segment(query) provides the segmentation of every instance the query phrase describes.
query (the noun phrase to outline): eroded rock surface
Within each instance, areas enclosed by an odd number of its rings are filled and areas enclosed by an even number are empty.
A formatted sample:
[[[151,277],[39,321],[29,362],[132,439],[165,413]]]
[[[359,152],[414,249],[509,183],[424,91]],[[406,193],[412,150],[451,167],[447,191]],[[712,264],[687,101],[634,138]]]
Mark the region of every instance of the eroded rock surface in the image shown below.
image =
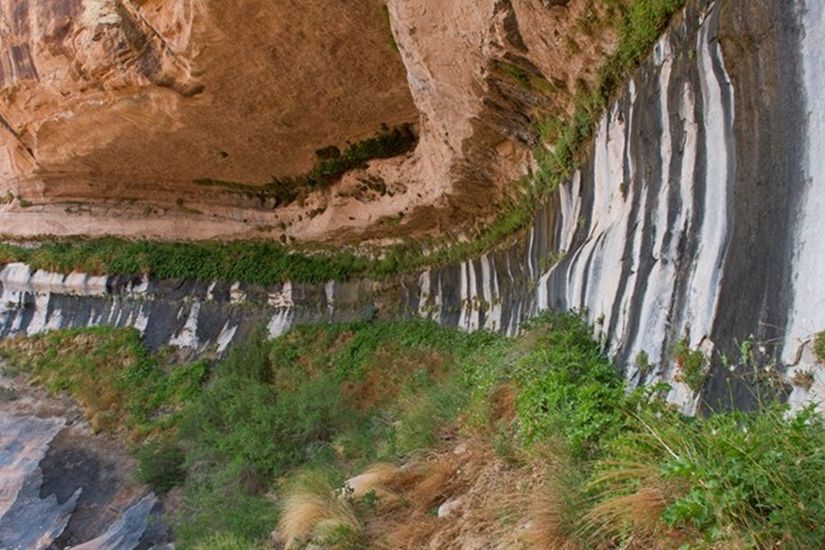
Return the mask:
[[[341,0],[218,2],[199,0],[19,0],[0,9],[0,233],[21,236],[52,235],[114,235],[157,238],[272,238],[286,241],[386,241],[405,236],[457,234],[491,218],[510,184],[529,170],[538,135],[535,122],[545,115],[564,111],[581,82],[588,82],[616,41],[610,9],[588,1],[548,2],[542,0],[370,1],[354,3]],[[285,206],[223,185],[198,185],[205,181],[258,186],[277,178],[305,175],[318,159],[315,152],[333,145],[340,149],[402,123],[416,123],[422,136],[417,151],[356,169],[331,188],[314,191]]]
[[[161,511],[157,497],[134,482],[134,463],[120,443],[109,437],[93,433],[74,404],[67,399],[48,396],[44,391],[28,386],[22,378],[3,375],[0,379],[0,534],[0,548],[11,550],[81,548],[130,550],[140,546],[148,548],[169,541],[169,533],[160,516]]]

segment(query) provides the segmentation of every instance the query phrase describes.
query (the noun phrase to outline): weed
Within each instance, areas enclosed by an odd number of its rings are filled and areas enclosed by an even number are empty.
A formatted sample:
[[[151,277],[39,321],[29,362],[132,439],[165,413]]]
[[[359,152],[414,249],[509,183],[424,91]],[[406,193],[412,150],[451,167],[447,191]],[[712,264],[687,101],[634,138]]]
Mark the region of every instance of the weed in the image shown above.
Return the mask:
[[[799,387],[806,391],[810,391],[812,387],[815,382],[815,378],[813,373],[809,370],[799,369],[801,370],[796,370],[793,376],[792,381],[794,385]]]
[[[674,351],[674,358],[679,370],[678,377],[683,382],[694,392],[699,391],[704,384],[707,376],[706,369],[707,358],[700,349],[691,350],[687,336],[677,342]]]
[[[278,526],[278,534],[283,540],[287,549],[300,547],[315,540],[323,545],[339,545],[349,548],[357,546],[363,537],[363,529],[354,512],[349,498],[339,495],[328,476],[321,472],[309,471],[298,475],[285,497],[282,511]]]
[[[523,357],[517,365],[515,375],[519,390],[516,402],[520,432],[527,444],[546,439],[553,434],[563,434],[574,456],[585,457],[596,452],[599,440],[621,428],[623,420],[622,409],[626,402],[623,384],[614,368],[593,340],[591,327],[572,314],[547,315],[534,323],[542,333],[536,351]]]
[[[95,429],[127,430],[130,437],[138,440],[152,433],[164,432],[174,425],[185,403],[201,385],[206,373],[205,363],[196,363],[179,366],[167,374],[149,354],[135,329],[91,328],[55,331],[29,338],[16,338],[0,342],[0,348],[8,360],[10,368],[27,373],[31,379],[53,392],[67,391],[79,401]]]
[[[820,362],[825,363],[825,330],[817,334],[814,339],[814,352],[817,358]]]
[[[739,545],[764,548],[780,545],[796,548],[819,547],[825,538],[825,503],[819,494],[825,482],[825,460],[819,451],[825,443],[822,418],[810,408],[790,417],[783,406],[772,405],[754,413],[734,412],[714,415],[705,419],[689,419],[675,413],[644,413],[638,417],[638,423],[612,445],[610,455],[601,461],[592,484],[603,508],[627,512],[615,517],[597,511],[602,520],[601,531],[590,531],[602,539],[608,531],[618,539],[626,538],[629,518],[626,513],[637,514],[643,494],[649,495],[651,507],[644,514],[643,521],[671,529],[662,533],[670,538],[699,546],[731,547]],[[634,505],[628,507],[632,494]]]
[[[650,359],[648,355],[645,351],[640,351],[636,356],[634,362],[641,376],[647,376],[652,373],[655,368],[655,365],[651,363]]]

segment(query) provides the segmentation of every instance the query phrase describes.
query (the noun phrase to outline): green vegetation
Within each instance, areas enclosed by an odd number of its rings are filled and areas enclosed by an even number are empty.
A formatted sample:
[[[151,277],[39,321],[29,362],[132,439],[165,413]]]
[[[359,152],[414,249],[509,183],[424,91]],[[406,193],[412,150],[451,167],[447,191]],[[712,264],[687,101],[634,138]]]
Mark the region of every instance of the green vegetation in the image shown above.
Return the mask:
[[[149,443],[139,450],[137,457],[139,461],[138,478],[144,483],[150,486],[155,492],[164,493],[183,482],[186,476],[186,472],[183,466],[185,459],[185,451],[177,445],[157,440]]]
[[[671,412],[642,410],[636,421],[637,428],[622,435],[612,443],[608,455],[599,462],[591,486],[599,502],[590,513],[591,527],[616,541],[627,540],[629,528],[639,521],[631,507],[642,505],[646,496],[657,495],[658,527],[691,548],[721,547],[732,548],[820,548],[825,540],[825,503],[823,499],[825,432],[822,417],[809,408],[792,417],[787,417],[785,408],[775,405],[754,414],[732,412],[699,419],[690,419]]]
[[[417,136],[411,124],[404,124],[392,129],[384,128],[377,136],[363,140],[349,146],[342,154],[336,146],[330,146],[316,152],[319,160],[310,172],[302,176],[275,178],[263,186],[209,179],[196,179],[195,183],[206,186],[217,186],[245,194],[251,198],[257,198],[262,201],[273,199],[276,207],[292,203],[304,193],[329,186],[347,172],[354,169],[364,167],[369,160],[394,157],[412,150],[417,142]]]
[[[163,433],[176,424],[183,406],[199,392],[207,373],[207,364],[200,362],[170,368],[162,366],[158,358],[150,355],[142,343],[138,332],[133,329],[98,328],[76,329],[51,332],[29,338],[17,338],[0,341],[0,356],[6,360],[5,369],[11,372],[25,372],[33,380],[53,392],[68,391],[78,400],[95,428],[125,432],[131,440],[140,440],[149,435]]]
[[[79,271],[92,274],[151,274],[159,278],[186,279],[207,281],[216,280],[244,281],[264,285],[290,280],[316,283],[332,279],[343,280],[353,273],[365,270],[370,261],[353,255],[341,254],[334,257],[291,253],[285,248],[273,242],[234,242],[230,243],[210,242],[187,243],[134,241],[107,238],[66,242],[47,242],[34,249],[0,243],[0,262],[22,261],[28,263],[32,268],[64,273]]]
[[[502,538],[525,520],[542,531],[529,548],[563,543],[590,548],[820,547],[825,541],[825,428],[822,417],[810,408],[789,417],[785,407],[772,402],[751,413],[725,412],[689,419],[664,403],[666,384],[631,392],[591,336],[591,328],[574,315],[545,315],[531,322],[516,340],[487,333],[466,334],[424,321],[358,323],[300,327],[269,343],[259,333],[217,365],[205,385],[201,367],[160,368],[161,361],[146,354],[132,331],[66,331],[2,344],[13,368],[23,368],[46,387],[71,391],[92,414],[104,408],[127,425],[143,425],[139,477],[161,492],[183,483],[184,502],[173,516],[177,541],[181,548],[258,548],[277,525],[283,542],[320,544],[335,548],[368,548],[388,532],[419,542],[446,528],[432,516],[446,499],[473,493],[474,482],[499,500],[487,513],[488,528]],[[366,471],[376,480],[372,489],[337,494],[346,479]],[[452,449],[461,440],[470,449],[458,456]],[[103,394],[105,402],[90,403],[90,394]]]
[[[458,383],[451,378],[449,366],[469,356],[475,348],[500,338],[489,334],[470,335],[444,330],[429,322],[415,321],[402,323],[338,325],[300,328],[270,344],[260,334],[217,366],[212,379],[180,424],[180,439],[188,450],[188,463],[201,465],[186,479],[186,499],[176,536],[184,547],[198,543],[205,534],[223,530],[251,542],[265,536],[276,526],[276,506],[260,494],[283,474],[299,466],[327,467],[341,459],[354,471],[374,461],[394,459],[432,445],[438,428],[455,416],[463,393],[447,391]]]
[[[674,356],[679,372],[678,377],[694,392],[699,391],[707,378],[706,367],[707,360],[704,353],[699,349],[694,350],[690,349],[687,337],[677,342],[674,352]]]
[[[509,202],[501,205],[498,218],[466,241],[442,243],[408,243],[389,248],[376,258],[358,257],[350,251],[289,252],[282,247],[269,243],[189,243],[131,242],[113,239],[92,240],[79,243],[44,243],[40,252],[16,246],[0,245],[0,262],[31,261],[35,267],[64,272],[78,270],[99,273],[147,273],[159,277],[182,277],[205,280],[222,279],[267,284],[292,280],[296,282],[316,282],[327,279],[343,280],[357,276],[381,278],[403,272],[478,256],[497,246],[530,224],[536,205],[570,176],[610,98],[653,45],[675,12],[684,5],[684,0],[635,0],[629,7],[620,2],[610,1],[609,9],[620,22],[618,47],[601,68],[592,87],[580,89],[573,101],[572,115],[552,116],[538,125],[544,141],[553,145],[550,151],[540,147],[536,152],[539,168],[533,178],[519,183],[518,190]],[[367,159],[396,155],[412,146],[410,130],[396,129],[352,146],[338,157],[329,150],[311,172],[305,176],[271,181],[265,188],[211,180],[198,180],[202,185],[216,185],[281,203],[293,201],[303,188],[323,187],[351,168],[362,165]],[[514,71],[514,78],[522,78],[521,72]]]

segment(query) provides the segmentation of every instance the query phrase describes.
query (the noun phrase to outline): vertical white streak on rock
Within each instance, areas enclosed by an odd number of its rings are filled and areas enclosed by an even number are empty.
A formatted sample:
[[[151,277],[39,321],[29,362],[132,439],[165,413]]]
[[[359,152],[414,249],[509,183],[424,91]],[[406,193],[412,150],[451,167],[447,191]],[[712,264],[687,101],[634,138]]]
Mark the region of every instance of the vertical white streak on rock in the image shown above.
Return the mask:
[[[486,254],[481,256],[479,260],[481,271],[481,303],[485,312],[485,320],[484,325],[479,328],[490,329],[490,306],[493,300],[492,277],[488,258]]]
[[[700,28],[697,46],[699,53],[698,66],[704,107],[703,118],[705,133],[705,194],[700,228],[687,227],[686,231],[698,234],[698,248],[688,282],[686,310],[680,332],[690,329],[690,347],[703,346],[706,356],[712,353],[713,343],[708,339],[715,317],[722,275],[722,267],[729,227],[727,223],[728,200],[732,176],[729,172],[728,147],[732,141],[732,119],[730,126],[726,125],[725,112],[733,114],[733,89],[722,65],[724,81],[719,81],[715,72],[711,47],[716,48],[716,55],[722,64],[722,53],[717,40],[711,44],[709,22],[707,18]],[[698,399],[685,384],[676,380],[676,366],[671,364],[668,379],[672,387],[668,400],[677,405],[687,414],[693,414]],[[722,94],[722,86],[727,87],[730,104],[725,105]],[[690,200],[692,189],[687,195],[683,194],[683,200]],[[685,163],[689,159],[686,146]]]
[[[335,291],[335,281],[328,281],[324,287],[325,294],[328,313],[331,317],[334,313]]]
[[[650,230],[654,236],[653,253],[655,262],[647,280],[641,305],[638,335],[630,350],[631,363],[627,367],[627,376],[630,381],[636,380],[637,370],[634,359],[638,353],[643,351],[655,361],[661,356],[666,338],[667,326],[667,316],[670,308],[675,269],[677,239],[672,239],[669,247],[665,248],[664,238],[668,229],[668,214],[671,185],[669,174],[672,155],[668,85],[671,77],[673,60],[669,39],[666,35],[656,46],[655,53],[660,70],[659,86],[660,92],[660,116],[662,124],[662,132],[660,141],[661,175],[662,180],[653,217],[653,226]],[[688,159],[691,164],[694,159]]]
[[[34,314],[27,327],[26,328],[26,335],[31,336],[38,334],[46,329],[49,301],[50,303],[50,294],[46,293],[37,293],[35,296],[35,309]]]
[[[198,349],[200,343],[196,335],[199,314],[201,307],[201,303],[195,300],[191,305],[187,319],[183,327],[177,335],[170,339],[169,345],[180,348],[193,349]]]
[[[267,330],[270,338],[276,338],[282,335],[288,331],[292,324],[293,316],[293,310],[290,308],[286,308],[275,313],[267,325]]]
[[[468,266],[469,298],[467,305],[469,309],[469,321],[468,330],[473,331],[479,329],[480,321],[479,298],[477,280],[474,260],[467,261]]]
[[[429,303],[431,292],[431,273],[428,268],[419,275],[419,286],[418,313],[419,317],[432,318],[432,311]]]
[[[580,170],[576,170],[570,183],[559,186],[559,199],[561,219],[561,237],[558,246],[560,252],[565,253],[570,249],[578,224],[581,208],[581,174]]]
[[[9,326],[9,334],[14,335],[20,331],[22,320],[20,313],[25,302],[31,274],[29,266],[22,263],[12,263],[6,265],[0,272],[0,283],[2,287],[2,296],[0,296],[0,321],[3,326]]]
[[[528,242],[526,262],[528,267],[528,275],[530,281],[535,281],[536,277],[536,271],[533,264],[533,250],[535,238],[535,225],[534,223],[530,225],[529,236]]]
[[[710,333],[715,315],[722,276],[722,261],[725,253],[728,230],[727,220],[728,202],[731,175],[728,169],[728,144],[732,142],[732,128],[726,125],[725,112],[733,113],[732,90],[728,91],[731,105],[723,105],[722,86],[730,88],[730,83],[726,76],[724,83],[717,80],[710,47],[717,48],[716,54],[721,61],[722,55],[718,41],[710,43],[708,18],[703,24],[699,34],[697,48],[699,52],[698,65],[704,105],[703,113],[705,133],[705,184],[704,213],[699,231],[697,256],[688,285],[687,315],[690,325],[691,346],[698,346]]]
[[[145,314],[144,310],[144,306],[142,303],[137,314],[132,326],[136,329],[143,335],[145,332],[148,325],[149,320],[149,316]]]
[[[489,329],[495,331],[500,330],[502,318],[502,298],[500,292],[498,277],[498,272],[494,263],[491,259],[490,264],[490,269],[492,276],[492,293],[489,314],[490,324]]]
[[[808,116],[806,132],[804,191],[798,211],[792,265],[793,299],[786,329],[783,352],[783,360],[790,363],[800,359],[798,366],[787,373],[791,378],[798,369],[814,374],[814,383],[809,392],[796,386],[789,399],[792,405],[798,407],[810,400],[820,403],[819,408],[825,412],[825,369],[818,364],[808,344],[801,354],[799,350],[803,343],[812,339],[816,333],[825,330],[825,238],[825,224],[822,217],[825,212],[825,31],[825,5],[819,0],[807,0],[801,12],[801,21],[804,31],[801,38],[804,92]]]
[[[609,326],[612,306],[616,298],[621,276],[626,229],[632,204],[621,190],[630,184],[624,181],[624,167],[626,162],[631,166],[629,155],[625,156],[625,140],[627,135],[632,135],[632,127],[624,128],[632,120],[634,107],[631,103],[627,120],[623,120],[618,104],[614,104],[608,115],[601,121],[595,141],[593,184],[594,199],[591,230],[587,240],[572,262],[568,279],[569,283],[568,303],[575,306],[579,304],[582,294],[591,321],[604,316],[603,328]],[[631,97],[635,97],[634,88],[631,81]],[[592,260],[588,269],[587,261],[592,255]],[[629,175],[633,179],[632,167]]]
[[[217,350],[219,354],[223,354],[226,350],[233,339],[237,330],[238,326],[230,326],[229,321],[227,321],[222,328],[222,329],[216,340],[217,344]]]

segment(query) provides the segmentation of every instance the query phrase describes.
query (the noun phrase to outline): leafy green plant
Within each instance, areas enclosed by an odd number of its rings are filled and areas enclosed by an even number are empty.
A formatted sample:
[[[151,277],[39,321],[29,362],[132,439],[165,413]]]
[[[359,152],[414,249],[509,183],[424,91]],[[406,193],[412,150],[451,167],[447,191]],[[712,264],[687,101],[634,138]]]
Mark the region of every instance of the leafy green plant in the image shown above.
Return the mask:
[[[678,377],[694,392],[699,391],[704,384],[707,377],[706,367],[707,359],[704,353],[699,349],[690,349],[688,338],[683,338],[677,342],[674,351],[674,358],[679,370]]]
[[[624,421],[624,409],[627,403],[623,382],[610,362],[602,353],[598,344],[593,340],[591,328],[574,314],[549,314],[534,323],[542,325],[540,344],[533,351],[522,358],[516,367],[515,376],[518,386],[516,405],[520,432],[528,445],[560,433],[566,439],[574,456],[581,458],[594,455],[598,450],[600,440],[621,429]]]
[[[646,376],[653,372],[655,365],[652,364],[648,355],[645,351],[640,351],[636,356],[634,361],[637,368],[639,372],[642,376]]]

